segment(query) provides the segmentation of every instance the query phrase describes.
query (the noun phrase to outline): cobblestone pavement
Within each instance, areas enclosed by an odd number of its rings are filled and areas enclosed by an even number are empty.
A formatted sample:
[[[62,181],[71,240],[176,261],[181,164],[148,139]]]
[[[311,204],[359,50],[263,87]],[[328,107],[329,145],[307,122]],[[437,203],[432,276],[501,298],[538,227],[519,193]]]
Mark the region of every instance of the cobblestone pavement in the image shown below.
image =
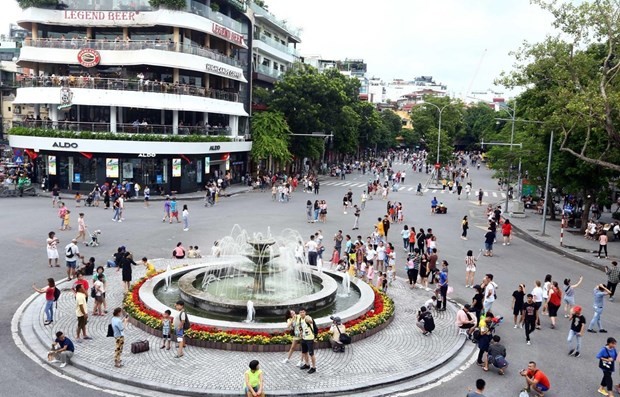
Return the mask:
[[[252,359],[259,359],[265,374],[266,389],[271,394],[308,394],[352,390],[362,387],[371,387],[413,377],[432,369],[453,357],[464,345],[464,337],[458,337],[454,323],[456,308],[450,305],[447,312],[435,313],[436,329],[432,336],[423,336],[415,326],[417,310],[431,295],[430,291],[423,289],[410,290],[404,280],[398,279],[387,293],[395,300],[396,308],[394,321],[382,332],[349,346],[345,354],[337,354],[325,349],[317,350],[317,373],[310,375],[294,366],[300,355],[297,352],[288,364],[281,363],[286,353],[252,353],[224,351],[188,346],[182,359],[175,358],[175,350],[160,349],[160,340],[130,325],[126,331],[126,341],[123,356],[124,368],[113,367],[114,340],[105,336],[113,308],[120,305],[123,297],[119,271],[108,267],[107,301],[109,314],[101,317],[89,316],[88,332],[94,339],[76,344],[75,366],[103,377],[155,389],[191,393],[237,394],[241,392],[243,374]],[[60,296],[53,326],[43,326],[43,295],[36,298],[26,309],[20,322],[21,334],[35,333],[43,348],[49,345],[55,332],[62,330],[74,341],[76,324],[74,300],[71,291],[64,291]],[[129,346],[133,341],[150,340],[151,351],[137,355],[131,355]],[[156,267],[164,270],[174,260],[154,260]],[[134,280],[144,274],[143,267],[135,267]],[[63,290],[70,287],[68,282],[58,285]],[[89,298],[89,306],[92,311],[93,301]]]

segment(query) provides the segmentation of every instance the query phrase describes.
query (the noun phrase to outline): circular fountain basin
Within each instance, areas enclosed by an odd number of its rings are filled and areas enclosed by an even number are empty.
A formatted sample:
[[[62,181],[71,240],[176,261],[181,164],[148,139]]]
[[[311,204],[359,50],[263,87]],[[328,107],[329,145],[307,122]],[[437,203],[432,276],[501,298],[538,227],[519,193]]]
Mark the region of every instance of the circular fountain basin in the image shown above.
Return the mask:
[[[229,262],[229,258],[205,258],[198,263],[171,270],[168,274],[162,273],[146,281],[139,291],[139,299],[150,309],[162,313],[166,310],[171,310],[173,316],[178,315],[178,311],[160,301],[154,294],[154,289],[163,287],[167,276],[175,278],[196,270],[204,271],[210,268],[220,266]],[[190,319],[192,323],[226,330],[245,329],[260,332],[282,332],[286,330],[287,326],[285,322],[259,322],[247,323],[240,321],[232,321],[208,318],[191,315]],[[359,300],[348,308],[333,314],[341,318],[345,322],[359,317],[372,309],[374,301],[374,292],[369,285],[357,279],[352,279],[350,288],[355,288],[360,294]],[[328,315],[323,317],[314,318],[319,327],[326,327],[333,324]],[[324,270],[322,275],[329,277],[342,280],[343,274]],[[293,308],[305,307],[305,298],[301,298],[297,303],[287,303]],[[320,273],[316,270],[312,270],[312,276]],[[244,315],[247,302],[243,302]]]
[[[243,316],[247,311],[247,301],[251,299],[257,316],[271,317],[276,316],[283,316],[290,307],[303,307],[310,311],[317,311],[334,303],[339,285],[332,277],[316,272],[311,274],[312,285],[298,279],[298,285],[288,287],[285,293],[278,290],[279,285],[269,285],[269,279],[267,279],[267,291],[259,294],[253,293],[251,287],[252,277],[242,277],[238,275],[229,276],[226,272],[227,267],[214,266],[207,269],[203,268],[188,272],[179,279],[178,284],[181,298],[186,302],[205,311]],[[242,290],[236,295],[243,299],[235,299],[221,295],[214,295],[215,290],[228,288]],[[221,278],[202,289],[202,281],[205,275],[216,274]]]

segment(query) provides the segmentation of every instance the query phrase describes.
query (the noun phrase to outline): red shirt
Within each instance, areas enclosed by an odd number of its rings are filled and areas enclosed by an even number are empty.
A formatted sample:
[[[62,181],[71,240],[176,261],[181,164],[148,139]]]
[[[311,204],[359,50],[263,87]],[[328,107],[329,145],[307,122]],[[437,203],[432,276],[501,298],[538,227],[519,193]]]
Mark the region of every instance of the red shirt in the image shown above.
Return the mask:
[[[54,297],[55,287],[50,287],[48,286],[45,292],[47,301],[53,301],[54,299]]]
[[[528,370],[526,375],[531,378],[533,377],[537,384],[540,384],[548,389],[550,389],[550,383],[546,375],[541,371],[537,369],[533,371],[529,370]]]
[[[89,286],[89,284],[87,280],[83,279],[79,280],[79,279],[74,282],[72,290],[76,291],[77,284],[81,284],[82,285],[87,296],[88,296]]]
[[[558,288],[554,287],[552,287],[553,294],[552,292],[549,297],[549,302],[556,306],[560,306],[561,304],[561,292]]]
[[[510,235],[512,227],[512,224],[510,224],[504,223],[502,227],[502,234],[505,235]]]

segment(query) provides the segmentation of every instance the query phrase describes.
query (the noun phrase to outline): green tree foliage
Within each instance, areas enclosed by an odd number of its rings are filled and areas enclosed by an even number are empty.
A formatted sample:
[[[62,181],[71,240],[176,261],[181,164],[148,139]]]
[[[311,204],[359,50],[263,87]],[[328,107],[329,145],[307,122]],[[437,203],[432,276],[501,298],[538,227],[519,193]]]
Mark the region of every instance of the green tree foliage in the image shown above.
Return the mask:
[[[149,4],[153,7],[155,8],[162,7],[173,10],[179,10],[186,7],[186,1],[184,0],[149,0]]]
[[[463,149],[471,150],[477,147],[483,138],[487,140],[495,134],[496,126],[495,118],[497,117],[496,112],[485,103],[482,102],[466,108],[463,114],[463,128],[459,129],[455,134],[455,144]]]
[[[296,134],[310,134],[314,132],[330,133],[334,134],[332,149],[342,154],[351,154],[356,151],[358,139],[358,129],[361,119],[356,109],[359,81],[345,76],[335,70],[324,73],[320,73],[314,68],[306,65],[289,70],[282,80],[277,83],[274,90],[270,106],[284,114],[292,132]],[[291,140],[291,151],[298,158],[307,157],[316,160],[322,157],[324,146],[324,139],[301,136],[293,136]]]
[[[561,32],[540,43],[526,43],[514,54],[517,62],[516,68],[512,73],[502,76],[500,82],[509,87],[520,86],[534,87],[538,90],[536,99],[545,99],[545,107],[537,109],[560,134],[559,150],[592,165],[620,172],[620,132],[616,122],[620,109],[620,83],[618,75],[620,63],[617,52],[620,41],[620,4],[614,0],[597,0],[574,3],[560,3],[556,1],[534,0],[538,5],[551,12],[555,18],[554,26]]]
[[[422,103],[412,109],[411,116],[414,130],[419,134],[432,158],[436,158],[437,152],[437,145],[439,137],[439,115],[441,108],[441,132],[439,152],[440,162],[444,163],[450,160],[454,151],[456,134],[463,126],[463,118],[464,106],[462,102],[451,102],[450,98],[435,98],[431,97],[426,99],[426,105]]]
[[[18,5],[23,9],[31,7],[46,8],[52,8],[56,7],[59,3],[59,1],[57,0],[17,0]]]
[[[251,154],[252,158],[258,161],[270,159],[283,163],[289,162],[292,156],[288,144],[290,136],[290,129],[283,114],[276,111],[266,111],[264,112],[257,112],[252,118],[252,141],[253,139]]]

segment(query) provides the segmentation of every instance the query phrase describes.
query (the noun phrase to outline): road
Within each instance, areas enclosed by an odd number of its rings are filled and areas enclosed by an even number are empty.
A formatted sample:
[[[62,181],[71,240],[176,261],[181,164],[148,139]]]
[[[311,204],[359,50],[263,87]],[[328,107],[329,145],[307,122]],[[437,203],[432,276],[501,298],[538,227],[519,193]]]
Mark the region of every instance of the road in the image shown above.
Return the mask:
[[[604,274],[515,238],[511,246],[496,245],[495,258],[480,258],[476,280],[480,280],[485,272],[493,273],[499,286],[494,311],[506,318],[497,330],[508,350],[509,369],[504,377],[492,372],[485,373],[475,365],[468,367],[460,374],[424,392],[425,396],[463,395],[479,376],[487,380],[487,396],[516,395],[524,382],[517,372],[534,359],[552,382],[552,396],[581,396],[596,393],[601,374],[594,356],[605,341],[605,336],[616,336],[620,324],[618,303],[607,302],[602,321],[610,334],[585,334],[581,358],[568,357],[566,343],[568,324],[564,317],[558,318],[559,328],[550,330],[548,318],[543,318],[543,330],[533,333],[531,346],[526,346],[523,330],[512,328],[510,304],[512,292],[519,283],[525,283],[529,292],[536,278],[542,280],[548,272],[560,281],[567,277],[575,280],[584,275],[583,286],[577,292],[577,303],[582,305],[588,322],[592,315],[592,290],[597,283],[605,281]],[[356,202],[368,177],[353,173],[343,181],[332,178],[323,182],[319,196],[297,192],[290,203],[272,202],[270,193],[253,192],[224,199],[214,208],[205,208],[200,201],[188,201],[191,219],[190,231],[183,232],[181,224],[161,223],[162,203],[152,203],[151,208],[144,208],[141,202],[128,202],[125,223],[112,222],[111,213],[100,208],[75,208],[75,203],[67,201],[73,215],[74,229],[78,213],[82,210],[91,229],[101,229],[101,247],[80,249],[85,256],[96,256],[97,264],[103,264],[119,245],[125,245],[139,257],[167,257],[179,240],[186,246],[197,244],[207,253],[213,241],[229,233],[235,223],[250,231],[266,232],[269,228],[277,235],[283,228],[293,228],[308,236],[320,228],[328,242],[338,228],[354,236],[352,210],[346,216],[341,209],[342,197],[351,186]],[[4,282],[0,294],[3,304],[0,308],[0,316],[6,320],[0,323],[0,333],[5,341],[0,347],[1,360],[5,364],[0,376],[6,394],[25,395],[68,395],[108,396],[103,392],[87,389],[52,375],[27,357],[13,344],[10,331],[10,319],[23,300],[32,293],[31,284],[44,285],[46,277],[62,278],[64,269],[46,267],[45,242],[48,231],[58,229],[58,218],[48,199],[40,198],[2,199],[4,226],[0,232],[5,260],[0,264]],[[450,283],[454,288],[453,298],[461,302],[469,302],[473,293],[464,287],[464,256],[468,248],[478,252],[482,245],[486,222],[483,211],[474,200],[457,200],[456,195],[438,192],[434,195],[448,207],[448,215],[430,215],[430,202],[434,192],[428,191],[422,196],[415,196],[415,186],[427,176],[407,170],[407,180],[399,192],[390,194],[389,199],[403,202],[406,225],[417,227],[432,228],[438,238],[439,257],[450,262]],[[504,200],[488,170],[471,170],[474,189],[481,187],[488,193],[484,202],[498,202]],[[317,198],[327,200],[329,207],[327,224],[308,224],[305,220],[305,201]],[[367,236],[377,218],[385,212],[385,201],[375,199],[368,202],[360,221],[360,235]],[[464,214],[469,216],[471,229],[468,242],[460,239],[460,221]],[[401,241],[398,233],[403,227],[395,224],[390,230],[390,241],[400,249]],[[75,230],[70,232],[58,232],[62,247],[76,234]],[[402,254],[396,271],[401,272]],[[405,169],[405,165],[395,164],[395,169]]]

